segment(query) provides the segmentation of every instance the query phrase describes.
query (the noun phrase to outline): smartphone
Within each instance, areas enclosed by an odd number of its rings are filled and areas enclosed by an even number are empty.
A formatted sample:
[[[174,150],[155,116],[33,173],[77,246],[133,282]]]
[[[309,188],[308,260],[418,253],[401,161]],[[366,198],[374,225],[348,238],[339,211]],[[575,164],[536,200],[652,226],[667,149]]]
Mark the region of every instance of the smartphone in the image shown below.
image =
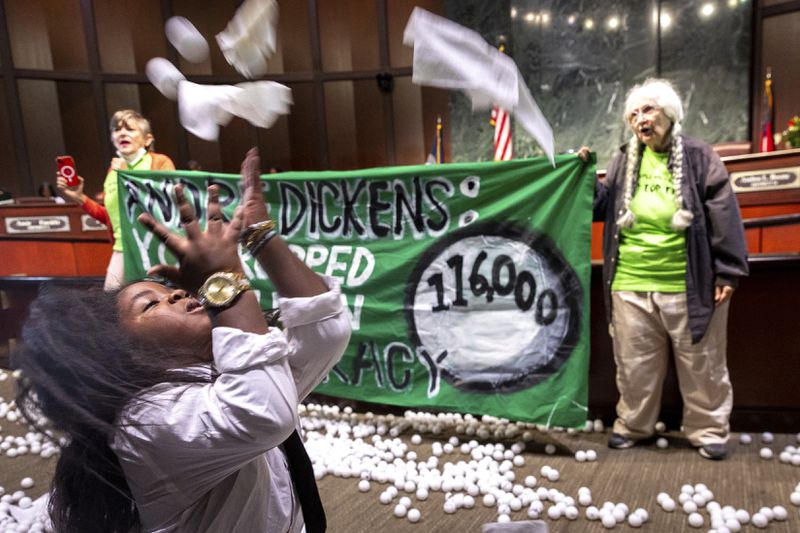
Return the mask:
[[[75,186],[79,184],[79,182],[74,160],[71,156],[59,156],[56,158],[59,174],[65,179],[68,186]]]

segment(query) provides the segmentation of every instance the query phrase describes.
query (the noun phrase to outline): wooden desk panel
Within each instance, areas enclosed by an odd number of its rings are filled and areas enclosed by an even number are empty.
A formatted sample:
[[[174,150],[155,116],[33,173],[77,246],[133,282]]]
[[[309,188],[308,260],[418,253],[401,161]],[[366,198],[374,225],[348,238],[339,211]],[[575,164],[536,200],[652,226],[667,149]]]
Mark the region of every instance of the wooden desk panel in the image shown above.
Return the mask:
[[[12,204],[0,206],[0,240],[70,240],[104,242],[108,241],[107,229],[92,218],[78,206],[73,204],[59,204],[47,202],[42,203],[18,204]],[[9,220],[19,217],[34,219],[43,219],[59,217],[66,218],[69,227],[68,231],[35,231],[23,233],[13,233],[9,227]],[[93,224],[92,229],[85,228],[84,219]]]
[[[111,247],[105,227],[96,223],[79,207],[74,205],[40,202],[0,206],[0,276],[104,276],[111,253]],[[31,228],[35,230],[18,233],[13,232],[14,228]]]
[[[86,242],[84,243],[75,243],[75,276],[105,276],[106,271],[112,252],[112,245],[107,242],[102,243]]]
[[[0,241],[0,276],[75,276],[75,261],[74,246],[72,242],[46,241],[18,241]]]

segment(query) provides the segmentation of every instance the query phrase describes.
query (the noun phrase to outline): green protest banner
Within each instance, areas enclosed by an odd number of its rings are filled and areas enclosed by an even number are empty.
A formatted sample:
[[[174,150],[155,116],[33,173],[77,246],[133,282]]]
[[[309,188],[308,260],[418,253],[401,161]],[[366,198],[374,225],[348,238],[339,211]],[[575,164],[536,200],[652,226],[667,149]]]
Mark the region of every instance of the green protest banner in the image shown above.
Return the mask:
[[[583,163],[574,155],[557,156],[555,169],[543,158],[500,162],[381,168],[354,171],[292,172],[262,176],[271,215],[291,249],[316,272],[339,279],[353,327],[352,340],[342,359],[316,391],[334,396],[404,406],[484,414],[551,425],[578,426],[585,422],[587,398],[591,213],[595,166]],[[229,217],[239,201],[238,176],[195,172],[119,172],[126,278],[139,279],[151,265],[175,262],[163,245],[134,220],[145,209],[174,230],[180,220],[171,194],[175,183],[182,182],[200,218],[205,219],[206,187],[219,184],[225,213]],[[278,299],[263,270],[242,250],[245,267],[264,308],[274,308]]]

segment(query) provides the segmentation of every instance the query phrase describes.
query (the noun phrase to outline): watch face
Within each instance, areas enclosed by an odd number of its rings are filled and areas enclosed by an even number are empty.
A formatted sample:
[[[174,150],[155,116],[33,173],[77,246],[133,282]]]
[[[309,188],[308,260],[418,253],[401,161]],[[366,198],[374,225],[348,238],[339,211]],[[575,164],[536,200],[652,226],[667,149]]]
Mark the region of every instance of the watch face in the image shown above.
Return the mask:
[[[212,280],[206,292],[208,299],[212,302],[218,304],[225,303],[231,300],[235,295],[235,289],[234,285],[231,281],[224,278],[220,278],[218,279]]]
[[[240,274],[220,272],[210,276],[200,290],[201,301],[205,307],[224,307],[231,304],[240,293],[249,289],[249,285],[244,277]]]

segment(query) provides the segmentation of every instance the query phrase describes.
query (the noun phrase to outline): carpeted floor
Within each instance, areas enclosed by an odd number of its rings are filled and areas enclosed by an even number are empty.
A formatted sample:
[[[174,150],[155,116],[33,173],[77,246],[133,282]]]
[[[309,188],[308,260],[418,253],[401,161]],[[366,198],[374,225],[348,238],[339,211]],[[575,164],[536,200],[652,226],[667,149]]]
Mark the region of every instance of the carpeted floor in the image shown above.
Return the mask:
[[[671,513],[664,512],[656,503],[657,493],[664,491],[677,500],[682,485],[704,483],[713,491],[719,503],[745,509],[752,514],[762,507],[781,505],[788,510],[788,521],[769,523],[767,531],[784,533],[800,531],[800,515],[788,498],[800,479],[800,468],[779,462],[777,455],[787,444],[798,445],[795,435],[778,434],[770,447],[775,453],[775,459],[762,460],[757,453],[762,446],[759,435],[753,435],[753,444],[740,445],[735,435],[731,442],[731,457],[726,461],[714,462],[703,459],[675,433],[669,434],[671,446],[663,451],[651,445],[624,451],[609,450],[604,443],[608,434],[582,433],[573,436],[551,432],[539,435],[524,454],[525,466],[515,468],[518,482],[531,473],[539,479],[539,484],[576,497],[579,486],[588,486],[592,491],[594,504],[599,506],[606,501],[625,503],[632,510],[640,506],[648,510],[651,519],[641,529],[654,532],[708,531],[708,513],[702,513],[706,521],[704,527],[697,529],[688,526],[687,515],[679,508]],[[359,492],[356,478],[335,478],[329,475],[320,481],[319,485],[328,516],[329,531],[333,533],[412,532],[480,532],[482,524],[495,521],[497,511],[483,506],[479,496],[474,508],[447,515],[443,510],[444,494],[433,491],[427,500],[419,502],[411,495],[415,507],[421,511],[422,519],[414,525],[405,518],[394,518],[392,511],[397,499],[389,505],[380,504],[378,497],[384,486],[373,482],[370,492]],[[45,459],[29,455],[13,458],[2,455],[0,459],[0,485],[9,493],[18,490],[22,477],[32,477],[37,484],[26,493],[34,498],[46,491],[56,458]],[[607,531],[599,522],[586,520],[583,509],[576,521],[546,519],[552,532],[594,532]],[[1,435],[25,435],[26,426],[1,419]],[[596,449],[599,458],[594,463],[577,463],[573,456],[575,450]],[[430,456],[433,438],[424,436],[421,445],[408,445],[423,460]],[[554,482],[544,481],[539,471],[544,464],[560,470],[561,478]],[[0,383],[0,397],[11,400],[13,388],[9,379]],[[541,452],[546,441],[557,444],[558,451],[554,456]],[[442,457],[442,461],[470,460],[457,451]],[[514,520],[528,520],[524,509],[511,515]],[[615,526],[617,530],[632,530],[628,524]],[[753,525],[747,525],[741,531],[757,531]],[[408,444],[411,431],[402,436]]]
[[[732,442],[730,459],[719,462],[707,461],[686,444],[680,445],[672,437],[670,449],[661,450],[652,445],[623,451],[610,450],[604,445],[608,434],[580,434],[574,437],[562,434],[553,437],[564,445],[555,456],[525,453],[526,465],[516,469],[518,480],[529,474],[539,477],[539,485],[555,488],[576,498],[579,486],[591,488],[594,504],[599,506],[606,501],[625,503],[632,510],[640,506],[649,511],[650,519],[641,529],[656,532],[705,531],[709,530],[707,513],[703,513],[707,525],[697,530],[688,525],[687,516],[680,508],[669,514],[655,503],[658,492],[668,492],[676,501],[682,485],[704,483],[711,489],[720,504],[746,509],[752,514],[764,506],[783,505],[790,515],[785,522],[771,521],[766,530],[776,532],[800,532],[798,508],[791,505],[788,497],[800,480],[800,468],[778,462],[777,454],[787,444],[797,445],[794,435],[776,435],[771,448],[777,453],[774,459],[764,460],[759,457],[760,437],[747,446]],[[386,532],[479,532],[483,523],[496,521],[495,510],[484,507],[479,500],[474,508],[449,515],[443,512],[444,494],[433,492],[429,499],[414,504],[422,513],[422,520],[417,524],[392,516],[393,505],[381,505],[377,498],[383,486],[374,485],[368,494],[358,492],[356,479],[341,479],[328,476],[319,483],[329,517],[330,531],[351,533]],[[588,522],[583,513],[574,523],[565,519],[547,520],[553,533],[599,532],[606,530],[598,521]],[[598,459],[593,463],[577,463],[568,450],[597,449]],[[543,481],[538,471],[544,464],[560,470],[561,478],[555,482]],[[430,441],[424,440],[420,446],[410,446],[421,454],[430,452]],[[527,520],[524,508],[511,516],[516,520]],[[632,530],[626,523],[614,529]],[[755,531],[755,527],[748,524],[742,531]],[[451,461],[466,458],[456,453]]]

